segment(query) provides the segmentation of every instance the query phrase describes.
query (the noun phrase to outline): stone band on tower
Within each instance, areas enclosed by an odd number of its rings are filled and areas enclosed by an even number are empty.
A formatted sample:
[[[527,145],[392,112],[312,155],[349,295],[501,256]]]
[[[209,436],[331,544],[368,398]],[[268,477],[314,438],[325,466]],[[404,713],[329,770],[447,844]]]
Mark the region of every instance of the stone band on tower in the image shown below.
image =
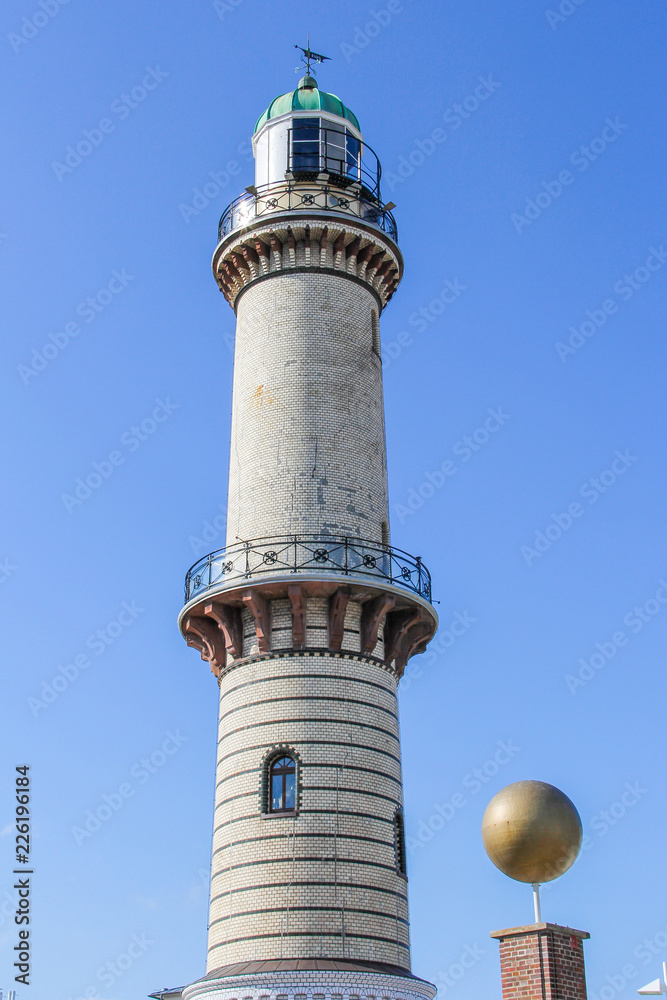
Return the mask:
[[[257,996],[392,996],[433,1000],[434,988],[411,975],[396,685],[410,656],[423,650],[437,627],[428,572],[420,560],[390,545],[379,316],[400,281],[403,266],[393,216],[380,197],[380,164],[363,140],[354,114],[307,75],[295,91],[277,98],[258,122],[253,142],[256,182],[224,212],[212,266],[218,285],[237,315],[226,547],[198,561],[186,577],[186,603],[178,621],[185,638],[209,663],[221,687],[207,976],[186,989],[184,997]]]

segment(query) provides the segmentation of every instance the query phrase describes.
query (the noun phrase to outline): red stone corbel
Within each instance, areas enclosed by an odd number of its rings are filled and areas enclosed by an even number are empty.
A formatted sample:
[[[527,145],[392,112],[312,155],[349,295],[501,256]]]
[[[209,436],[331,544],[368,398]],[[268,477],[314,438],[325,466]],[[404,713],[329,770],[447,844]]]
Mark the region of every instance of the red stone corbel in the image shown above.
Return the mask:
[[[291,227],[288,227],[287,232],[287,244],[289,252],[290,263],[292,267],[296,267],[296,240]]]
[[[375,280],[381,279],[385,275],[386,275],[389,269],[393,264],[393,260],[389,259],[382,264],[377,270],[375,276]]]
[[[362,278],[364,277],[368,268],[368,263],[377,251],[376,243],[368,242],[360,251],[357,256],[358,276]]]
[[[339,267],[342,261],[342,255],[345,245],[345,240],[346,232],[343,230],[336,239],[333,246],[334,258],[334,267]]]
[[[357,259],[359,265],[366,263],[370,260],[376,250],[375,244],[369,242],[359,253]]]
[[[233,284],[226,269],[219,272],[219,279],[222,291],[228,302],[233,295]]]
[[[303,649],[305,645],[306,635],[306,614],[305,599],[303,589],[299,584],[290,584],[287,589],[291,607],[292,619],[292,644],[294,649]]]
[[[362,653],[372,653],[377,643],[379,628],[386,615],[395,605],[396,601],[395,597],[389,594],[382,594],[375,599],[368,601],[362,606],[360,633],[360,648]]]
[[[396,280],[398,272],[395,266],[392,261],[387,271],[384,275],[382,279],[387,288],[391,286]]]
[[[240,610],[236,607],[228,605],[210,603],[204,607],[205,614],[216,622],[224,637],[226,650],[234,658],[240,658],[243,654],[243,634]]]
[[[346,609],[350,598],[350,588],[340,588],[334,592],[329,599],[329,649],[332,651],[340,651],[343,638]]]
[[[387,616],[384,632],[384,641],[385,661],[389,666],[399,653],[399,648],[402,640],[411,626],[417,623],[421,616],[419,609],[414,608],[395,612]]]
[[[255,249],[249,244],[243,244],[241,248],[244,259],[251,272],[252,277],[256,277],[259,272],[259,257]]]
[[[370,259],[368,265],[366,274],[368,275],[375,271],[379,266],[384,257],[384,251],[382,250],[373,255]]]
[[[326,258],[328,242],[328,227],[325,226],[321,232],[319,241],[320,249],[320,266],[326,266]]]
[[[270,251],[266,244],[256,236],[254,241],[256,250],[261,263],[263,273],[267,273],[270,269]]]
[[[218,678],[226,663],[226,652],[220,631],[214,623],[204,618],[188,617],[184,624],[185,637],[187,644],[199,650],[203,660],[207,660],[214,675]]]
[[[243,283],[243,276],[237,266],[233,256],[224,260],[224,264],[232,281],[235,283],[239,282]]]
[[[273,231],[270,234],[270,240],[271,250],[274,255],[274,264],[277,270],[282,268],[282,253],[283,247],[281,242]]]
[[[245,279],[239,270],[233,257],[227,257],[225,260],[225,266],[233,288],[243,288],[243,286]]]
[[[244,283],[251,275],[251,271],[248,263],[244,258],[243,254],[237,250],[232,250],[232,256],[233,260],[239,274]]]
[[[255,628],[259,652],[264,653],[270,651],[270,605],[266,598],[255,589],[248,589],[242,593],[242,599],[245,605],[251,613],[255,622]]]
[[[394,663],[394,667],[397,677],[401,676],[410,657],[419,652],[423,652],[426,647],[426,643],[432,634],[432,624],[424,619],[422,619],[409,627],[399,641]]]
[[[345,253],[348,260],[352,256],[356,256],[359,250],[360,245],[361,241],[361,237],[357,236],[346,248]]]

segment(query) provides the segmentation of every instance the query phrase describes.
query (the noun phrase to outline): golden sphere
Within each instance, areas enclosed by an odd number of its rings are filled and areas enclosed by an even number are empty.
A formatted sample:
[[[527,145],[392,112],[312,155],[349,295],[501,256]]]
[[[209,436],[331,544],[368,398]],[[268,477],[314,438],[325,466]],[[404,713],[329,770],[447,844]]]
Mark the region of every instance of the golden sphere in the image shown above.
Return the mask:
[[[485,849],[490,859],[503,873],[516,880],[528,883],[542,883],[556,879],[570,868],[578,856],[582,841],[582,825],[577,809],[568,797],[556,787],[540,781],[526,780],[507,785],[492,799],[486,809],[482,823],[482,837]]]

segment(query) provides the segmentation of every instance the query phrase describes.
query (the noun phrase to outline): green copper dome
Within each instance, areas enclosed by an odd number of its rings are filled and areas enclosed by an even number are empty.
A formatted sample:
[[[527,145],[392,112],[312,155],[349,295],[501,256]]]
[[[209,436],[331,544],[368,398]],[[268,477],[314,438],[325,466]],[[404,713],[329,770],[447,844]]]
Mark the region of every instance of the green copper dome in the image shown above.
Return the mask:
[[[343,104],[336,95],[320,91],[316,80],[311,76],[305,76],[299,82],[297,89],[274,99],[258,120],[255,127],[255,134],[269,120],[283,115],[292,111],[325,111],[349,120],[356,129],[360,130],[359,122],[353,112]]]

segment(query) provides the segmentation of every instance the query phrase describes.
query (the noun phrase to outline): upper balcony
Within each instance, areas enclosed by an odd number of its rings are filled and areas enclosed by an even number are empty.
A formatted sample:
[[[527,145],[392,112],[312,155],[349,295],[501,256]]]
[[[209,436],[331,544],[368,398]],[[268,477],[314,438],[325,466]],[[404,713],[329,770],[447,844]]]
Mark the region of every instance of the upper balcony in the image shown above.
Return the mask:
[[[317,212],[348,215],[373,225],[388,235],[395,243],[399,242],[396,222],[389,207],[384,206],[364,188],[352,183],[344,190],[331,184],[327,180],[306,182],[299,180],[287,180],[281,183],[268,184],[242,194],[227,207],[221,216],[218,229],[219,242],[233,231],[250,225],[257,219],[293,212]]]

